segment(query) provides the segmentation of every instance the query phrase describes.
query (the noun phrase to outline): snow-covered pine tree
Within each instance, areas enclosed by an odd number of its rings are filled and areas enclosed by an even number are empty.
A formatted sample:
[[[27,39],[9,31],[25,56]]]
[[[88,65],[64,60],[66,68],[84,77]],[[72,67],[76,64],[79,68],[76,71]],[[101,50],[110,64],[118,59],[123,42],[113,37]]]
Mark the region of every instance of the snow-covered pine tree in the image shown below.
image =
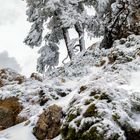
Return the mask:
[[[96,13],[95,15],[95,10],[93,10],[93,14],[92,15],[88,15],[87,9],[86,6],[90,7],[88,8],[95,7],[98,5],[97,2],[96,2],[92,0],[65,0],[65,9],[63,11],[63,15],[62,13],[61,17],[63,24],[63,26],[70,27],[74,27],[77,32],[79,36],[78,41],[79,39],[79,43],[80,51],[81,51],[85,49],[85,42],[84,37],[85,31],[87,32],[90,37],[100,36],[103,35],[103,30],[101,21],[100,16]],[[103,3],[102,7],[104,5]]]
[[[42,73],[45,71],[45,67],[48,71],[50,70],[54,67],[58,65],[59,61],[58,62],[59,58],[59,53],[58,51],[59,49],[57,45],[51,42],[47,43],[49,44],[44,44],[46,45],[42,47],[38,52],[40,55],[40,56],[37,61],[37,71],[41,73]]]
[[[70,43],[69,42],[70,40],[67,28],[62,27],[62,23],[60,19],[60,16],[62,12],[62,3],[60,3],[60,0],[26,0],[28,9],[27,11],[28,21],[32,23],[32,25],[29,33],[24,42],[28,45],[33,48],[42,44],[42,42],[46,42],[44,43],[49,45],[44,45],[46,46],[41,48],[39,52],[40,53],[40,57],[38,60],[38,64],[37,69],[40,72],[44,71],[46,65],[50,65],[50,67],[52,67],[52,63],[56,64],[56,58],[58,59],[59,58],[57,54],[55,58],[55,59],[51,59],[50,60],[47,55],[55,57],[53,56],[54,51],[50,51],[50,42],[56,44],[58,44],[61,39],[64,39],[66,43],[66,46],[68,50],[69,57],[72,58],[73,53],[71,48],[69,46]],[[45,29],[49,28],[49,32]],[[50,62],[50,61],[54,61],[55,62]],[[49,62],[48,63],[48,58],[49,60]],[[49,53],[46,52],[49,51]],[[43,36],[44,34],[44,38]]]
[[[119,39],[123,37],[127,37],[130,34],[134,33],[138,35],[140,31],[139,24],[140,19],[139,15],[140,11],[139,10],[139,6],[140,0],[96,0],[57,0],[26,0],[28,8],[27,13],[28,17],[28,21],[33,23],[30,30],[29,34],[25,40],[25,43],[33,48],[33,47],[42,45],[43,40],[47,44],[52,41],[54,44],[59,44],[60,39],[64,39],[70,59],[74,58],[74,49],[75,45],[80,47],[80,51],[84,50],[85,48],[84,34],[85,30],[89,33],[95,36],[99,36],[104,34],[104,38],[101,44],[101,47],[107,48],[111,47],[114,40]],[[70,39],[69,32],[69,28],[75,28],[79,36],[77,39],[79,42],[78,45],[76,39]],[[88,16],[85,6],[93,6],[96,12],[95,16]],[[49,31],[45,30],[49,28]],[[42,33],[44,36],[43,38]]]
[[[85,21],[86,13],[83,5],[83,1],[77,0],[74,1],[70,0],[65,0],[65,1],[63,0],[64,9],[62,11],[61,19],[64,27],[69,27],[67,28],[74,27],[78,34],[79,38],[78,37],[79,43],[80,51],[86,50],[85,49],[84,32]]]
[[[44,20],[42,16],[41,17],[42,13],[41,9],[42,5],[42,2],[39,0],[26,0],[28,8],[27,12],[26,10],[26,15],[28,16],[27,20],[32,23],[32,25],[30,31],[28,35],[24,41],[24,42],[32,48],[34,48],[34,46],[40,46],[42,42],[43,25],[43,20]]]
[[[97,32],[97,30],[98,23],[95,18],[95,22],[91,19],[94,19],[95,17],[88,16],[88,15],[84,6],[85,5],[87,4],[87,1],[81,0],[26,0],[28,9],[27,11],[28,21],[32,23],[32,25],[29,33],[24,42],[28,45],[33,48],[42,44],[42,42],[45,42],[45,44],[49,44],[49,42],[53,42],[55,44],[59,44],[60,39],[64,39],[70,59],[74,58],[74,51],[75,45],[80,47],[80,51],[82,51],[85,49],[84,32],[86,28],[88,31],[92,31],[92,27],[93,29],[95,25],[97,25],[95,28]],[[77,40],[79,40],[79,44],[76,44],[76,39],[70,39],[68,28],[69,29],[71,28],[75,28],[79,36]],[[44,66],[49,64],[42,64],[43,62],[45,63],[46,61],[39,60],[37,64],[41,63],[41,66],[46,67]],[[45,46],[42,51],[40,51],[41,59],[44,54],[42,56],[41,53],[46,50],[47,52],[47,48],[49,45]],[[49,29],[48,31],[45,29]],[[90,3],[89,1],[88,6]],[[47,55],[46,58],[48,59]],[[54,60],[53,58],[52,61]]]

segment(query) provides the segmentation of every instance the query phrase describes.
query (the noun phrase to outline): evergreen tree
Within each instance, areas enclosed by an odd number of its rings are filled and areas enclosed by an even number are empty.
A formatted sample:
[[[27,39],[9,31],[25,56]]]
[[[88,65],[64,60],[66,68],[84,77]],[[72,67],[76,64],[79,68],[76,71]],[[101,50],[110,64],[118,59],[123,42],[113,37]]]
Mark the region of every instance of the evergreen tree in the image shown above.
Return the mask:
[[[48,43],[50,44],[44,44],[46,45],[42,47],[38,52],[40,55],[40,56],[37,61],[37,71],[41,73],[42,73],[45,71],[45,67],[47,70],[51,70],[53,67],[57,66],[59,61],[58,62],[59,58],[59,53],[58,51],[59,49],[57,45],[51,42]]]
[[[53,42],[55,45],[59,43],[62,38],[63,40],[64,38],[67,49],[68,54],[70,59],[71,59],[75,56],[74,51],[75,46],[79,46],[81,51],[85,50],[85,46],[84,35],[85,30],[89,31],[93,31],[93,35],[94,34],[94,30],[90,30],[94,27],[97,34],[97,30],[100,24],[96,24],[94,23],[98,23],[97,17],[94,21],[92,21],[95,17],[88,16],[86,12],[85,5],[89,5],[91,3],[90,2],[87,4],[87,1],[81,0],[26,0],[28,8],[27,12],[28,20],[28,21],[32,23],[32,25],[29,33],[24,42],[28,45],[33,48],[42,44],[42,42],[45,42],[45,44],[49,44]],[[77,43],[76,39],[70,39],[69,33],[69,29],[74,27],[78,34],[78,44],[75,43]],[[46,56],[42,55],[41,54],[44,50],[45,52],[50,49],[46,49],[51,45],[45,45],[47,46],[42,48],[44,49],[40,51],[41,58]],[[44,64],[43,63],[47,62],[39,59],[38,64],[41,63],[41,66],[46,67],[44,66],[49,64],[48,63]],[[54,64],[56,62],[56,58],[55,60]],[[44,68],[40,69],[44,70]],[[48,58],[48,56],[45,57]],[[51,60],[54,61],[54,59]],[[58,58],[60,57],[55,57]]]
[[[28,8],[27,13],[28,17],[28,21],[32,23],[32,25],[29,33],[25,40],[25,43],[33,48],[37,46],[41,46],[43,43],[46,44],[39,52],[40,53],[40,57],[38,61],[38,70],[44,71],[46,65],[52,67],[57,65],[59,57],[58,49],[51,50],[51,46],[59,45],[60,40],[64,39],[66,46],[69,58],[72,59],[75,55],[74,50],[76,46],[79,46],[80,50],[81,51],[85,50],[85,45],[84,34],[86,30],[90,36],[99,36],[104,35],[104,38],[101,44],[101,47],[110,48],[115,40],[120,38],[125,37],[133,33],[136,34],[140,34],[140,5],[140,0],[26,0]],[[78,38],[72,40],[69,35],[69,29],[73,27],[78,34]],[[95,15],[89,16],[86,9],[86,6],[90,6],[94,7],[96,12]],[[47,50],[50,53],[48,55]],[[49,55],[51,53],[53,55]]]

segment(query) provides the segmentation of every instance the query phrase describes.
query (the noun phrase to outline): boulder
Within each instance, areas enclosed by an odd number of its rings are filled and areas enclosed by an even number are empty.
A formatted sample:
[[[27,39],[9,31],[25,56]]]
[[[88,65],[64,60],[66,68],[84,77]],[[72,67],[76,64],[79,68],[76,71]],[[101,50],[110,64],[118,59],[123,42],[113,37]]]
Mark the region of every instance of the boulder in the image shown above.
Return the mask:
[[[9,109],[4,107],[0,107],[0,122],[1,130],[2,130],[9,127],[14,125],[14,116],[13,112]]]
[[[122,64],[131,62],[138,57],[140,52],[139,53],[140,47],[140,36],[132,35],[128,36],[125,40],[125,38],[123,38],[119,40],[114,41],[113,46],[108,52],[109,52],[108,55],[108,59],[110,64]],[[130,48],[133,47],[133,49]]]
[[[8,128],[18,123],[17,122],[18,115],[22,109],[22,107],[20,103],[19,103],[17,98],[13,97],[3,100],[0,100],[0,128],[1,130],[4,129]]]
[[[59,135],[60,131],[61,124],[62,112],[62,108],[56,105],[53,105],[44,110],[44,112],[40,115],[36,125],[33,129],[33,133],[36,137],[37,139],[42,140],[48,139],[52,139],[58,135]]]
[[[25,80],[26,78],[23,76],[10,69],[6,68],[8,69],[0,69],[0,87],[2,87],[6,85],[17,84],[22,84]]]
[[[133,95],[129,96],[129,94],[125,91],[121,89],[116,89],[112,87],[112,89],[106,88],[96,87],[97,81],[93,85],[87,86],[87,90],[92,92],[83,91],[82,94],[80,94],[74,97],[71,102],[67,112],[66,111],[66,116],[63,121],[63,123],[61,127],[61,132],[60,132],[63,140],[126,140],[124,139],[131,140],[140,140],[140,128],[138,127],[137,127],[139,122],[132,116],[136,114],[140,114],[140,94],[138,93],[133,93]]]
[[[32,73],[30,77],[31,79],[36,80],[42,82],[43,80],[43,78],[37,73]]]

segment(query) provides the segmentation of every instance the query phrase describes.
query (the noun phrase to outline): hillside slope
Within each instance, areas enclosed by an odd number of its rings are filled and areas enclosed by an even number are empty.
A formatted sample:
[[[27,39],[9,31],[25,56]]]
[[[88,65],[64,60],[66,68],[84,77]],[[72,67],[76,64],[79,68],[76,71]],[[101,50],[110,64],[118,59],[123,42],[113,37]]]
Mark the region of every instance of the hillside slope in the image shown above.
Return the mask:
[[[57,69],[47,75],[42,82],[31,78],[27,79],[21,84],[14,83],[6,85],[0,88],[0,99],[4,100],[8,98],[14,97],[18,98],[19,102],[22,104],[23,108],[18,116],[24,120],[28,120],[25,122],[0,132],[0,140],[19,140],[22,136],[22,140],[36,140],[35,136],[41,140],[56,138],[58,140],[62,139],[67,140],[106,140],[140,140],[140,83],[139,79],[140,75],[140,36],[132,35],[127,38],[115,41],[112,48],[107,50],[98,48],[98,43],[95,47],[91,47],[87,50],[77,55],[75,59],[68,63],[63,67]],[[43,126],[43,128],[39,128],[39,122],[40,115],[47,111],[54,104],[63,109],[57,134],[49,134],[53,129],[54,125],[50,125],[48,130],[45,129],[49,126]],[[45,122],[52,121],[53,120],[48,120]],[[57,112],[53,112],[54,115]],[[34,136],[32,133],[33,129]]]

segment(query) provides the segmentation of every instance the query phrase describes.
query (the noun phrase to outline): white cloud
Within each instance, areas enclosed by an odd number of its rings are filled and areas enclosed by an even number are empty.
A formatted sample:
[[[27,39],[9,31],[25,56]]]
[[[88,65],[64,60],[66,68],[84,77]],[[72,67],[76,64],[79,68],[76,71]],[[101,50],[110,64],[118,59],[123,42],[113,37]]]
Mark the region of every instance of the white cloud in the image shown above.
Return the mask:
[[[20,8],[20,2],[21,4],[20,0],[0,0],[0,25],[12,23],[16,22],[17,19],[20,18],[19,14],[23,11],[21,11],[22,9]],[[18,4],[19,6],[17,6]]]
[[[23,41],[26,36],[27,35],[30,28],[30,24],[26,21],[26,5],[25,1],[19,0],[0,0],[0,52],[2,52],[5,50],[7,51],[10,57],[14,57],[20,65],[22,70],[21,73],[27,76],[29,76],[32,72],[36,70],[36,63],[37,55],[37,51],[31,49],[23,43]]]
[[[7,51],[3,51],[5,52],[1,52],[0,55],[0,68],[10,68],[18,72],[22,72],[21,71],[20,65],[19,65],[14,57],[10,57]]]

